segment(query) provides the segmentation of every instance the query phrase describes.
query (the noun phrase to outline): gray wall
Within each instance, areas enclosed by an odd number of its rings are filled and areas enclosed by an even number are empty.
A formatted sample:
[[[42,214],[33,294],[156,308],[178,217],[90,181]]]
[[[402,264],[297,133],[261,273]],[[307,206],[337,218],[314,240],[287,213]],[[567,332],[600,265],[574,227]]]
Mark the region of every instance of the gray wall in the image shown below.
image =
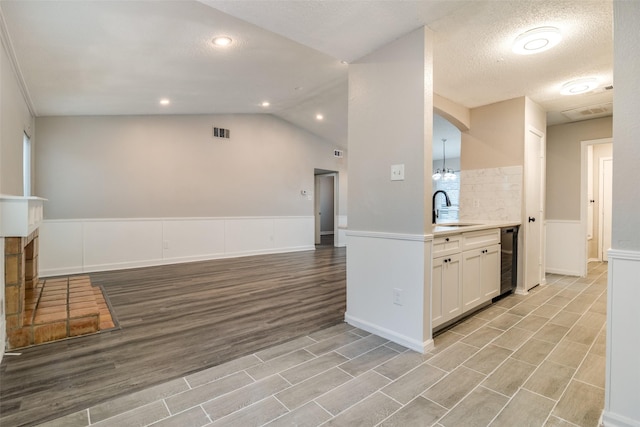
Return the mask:
[[[550,126],[547,129],[546,160],[546,218],[558,220],[580,220],[581,141],[612,137],[612,117],[602,118],[560,125]]]
[[[471,126],[469,131],[462,132],[461,153],[461,169],[466,170],[492,168],[520,165],[524,165],[524,143],[525,109],[526,97],[521,97],[514,99],[472,109],[471,114]]]
[[[349,228],[353,230],[379,231],[422,234],[432,227],[425,211],[431,209],[432,125],[433,121],[432,85],[424,76],[431,75],[430,44],[421,28],[349,65],[349,167],[350,181],[349,190],[352,195],[349,199]],[[405,164],[405,181],[390,181],[390,167],[395,164]]]
[[[284,216],[313,215],[313,201],[302,195],[301,190],[314,191],[314,168],[337,170],[340,175],[340,214],[346,214],[346,158],[333,158],[333,145],[326,141],[271,115],[195,115],[190,116],[43,117],[36,120],[38,143],[36,147],[36,194],[49,200],[45,205],[45,218],[50,219],[256,216]],[[231,139],[212,138],[212,126],[231,129]]]

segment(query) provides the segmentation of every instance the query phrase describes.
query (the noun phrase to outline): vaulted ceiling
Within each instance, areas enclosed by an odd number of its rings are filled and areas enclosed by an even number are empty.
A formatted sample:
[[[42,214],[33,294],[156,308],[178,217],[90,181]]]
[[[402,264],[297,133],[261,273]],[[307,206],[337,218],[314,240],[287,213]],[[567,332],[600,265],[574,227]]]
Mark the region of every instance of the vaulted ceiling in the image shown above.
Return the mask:
[[[603,88],[612,84],[612,4],[610,0],[478,0],[366,1],[288,0],[116,1],[0,0],[0,33],[19,75],[32,112],[37,116],[71,115],[193,114],[270,113],[326,138],[335,145],[347,147],[348,64],[424,24],[434,31],[434,90],[442,96],[470,108],[526,95],[546,109],[549,125],[611,113],[612,91]],[[510,50],[515,37],[531,28],[550,25],[560,29],[564,38],[554,49],[535,55],[516,55]],[[560,88],[565,82],[584,77],[596,77],[601,86],[588,94],[571,96],[559,95]],[[229,47],[216,47],[210,42],[217,35],[228,35],[233,41]],[[161,97],[171,100],[168,106],[159,105]],[[580,114],[591,106],[596,115]]]

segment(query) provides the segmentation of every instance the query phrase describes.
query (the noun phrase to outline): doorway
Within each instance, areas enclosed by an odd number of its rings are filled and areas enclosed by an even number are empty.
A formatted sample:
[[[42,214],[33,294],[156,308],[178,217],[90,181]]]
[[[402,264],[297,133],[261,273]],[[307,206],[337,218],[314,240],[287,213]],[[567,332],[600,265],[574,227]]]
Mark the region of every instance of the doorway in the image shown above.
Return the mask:
[[[613,141],[610,137],[603,139],[582,141],[581,146],[581,210],[580,214],[584,248],[583,264],[581,270],[582,277],[587,275],[587,262],[594,262],[607,261],[607,251],[610,247],[611,231],[611,208],[613,153]]]
[[[319,169],[314,169],[314,186],[315,246],[337,246],[337,234],[338,220],[337,215],[338,211],[337,207],[338,203],[338,173],[335,171],[330,171]]]

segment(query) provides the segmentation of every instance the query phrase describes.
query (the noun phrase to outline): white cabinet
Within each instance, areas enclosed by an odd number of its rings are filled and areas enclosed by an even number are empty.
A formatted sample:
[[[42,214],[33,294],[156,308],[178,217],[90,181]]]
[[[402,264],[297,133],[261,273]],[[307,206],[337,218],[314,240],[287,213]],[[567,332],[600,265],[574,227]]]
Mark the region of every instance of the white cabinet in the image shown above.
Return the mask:
[[[466,312],[499,295],[500,285],[500,280],[499,276],[500,268],[500,244],[495,244],[490,246],[463,252],[462,257],[462,311]]]
[[[437,327],[475,308],[499,295],[500,285],[500,229],[493,229],[474,231],[435,237],[433,243],[432,284],[432,327]]]
[[[462,314],[461,275],[461,255],[459,253],[451,255],[435,258],[433,261],[432,274],[432,327],[436,327]]]

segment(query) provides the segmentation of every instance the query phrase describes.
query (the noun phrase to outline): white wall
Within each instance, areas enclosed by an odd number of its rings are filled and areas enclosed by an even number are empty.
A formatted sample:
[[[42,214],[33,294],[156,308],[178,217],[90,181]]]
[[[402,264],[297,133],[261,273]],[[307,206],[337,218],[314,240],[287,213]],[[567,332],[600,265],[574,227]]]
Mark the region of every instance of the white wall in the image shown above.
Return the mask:
[[[585,238],[582,226],[580,221],[564,220],[552,220],[546,219],[546,251],[545,260],[546,272],[565,275],[582,276],[585,264],[583,243]]]
[[[432,32],[421,27],[349,65],[349,194],[349,229],[347,233],[347,322],[422,352],[432,347],[430,305],[431,240],[424,235],[431,235],[431,188],[433,107],[432,66]],[[391,181],[391,165],[404,164],[405,180]],[[400,289],[402,304],[393,304],[394,289]]]
[[[640,8],[637,2],[614,1],[614,79],[616,87],[614,98],[613,137],[613,154],[615,165],[613,172],[613,199],[612,248],[609,254],[609,275],[607,309],[607,337],[605,404],[603,419],[605,426],[640,426],[640,327],[640,311],[638,307],[640,299],[640,287],[637,280],[640,275],[640,195],[637,188],[640,159],[640,123],[637,118],[637,113],[640,109],[640,90],[637,81],[640,71],[640,33],[637,26],[640,21]]]
[[[314,249],[313,216],[303,217],[283,217],[184,218],[91,219],[83,220],[47,220],[40,227],[40,252],[39,257],[41,277],[167,264],[260,254],[297,251]]]

